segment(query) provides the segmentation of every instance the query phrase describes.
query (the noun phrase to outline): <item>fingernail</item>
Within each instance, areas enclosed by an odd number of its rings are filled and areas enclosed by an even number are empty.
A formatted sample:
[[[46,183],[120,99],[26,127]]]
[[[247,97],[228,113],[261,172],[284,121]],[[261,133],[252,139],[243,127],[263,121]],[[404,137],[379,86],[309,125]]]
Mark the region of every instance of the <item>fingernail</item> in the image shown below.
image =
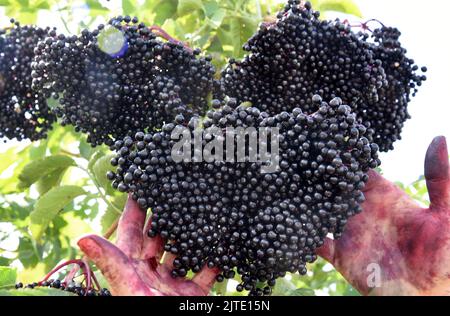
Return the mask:
[[[78,245],[83,252],[91,259],[94,260],[98,258],[102,257],[102,249],[97,242],[95,242],[92,238],[88,237],[84,238],[83,238],[78,241]]]

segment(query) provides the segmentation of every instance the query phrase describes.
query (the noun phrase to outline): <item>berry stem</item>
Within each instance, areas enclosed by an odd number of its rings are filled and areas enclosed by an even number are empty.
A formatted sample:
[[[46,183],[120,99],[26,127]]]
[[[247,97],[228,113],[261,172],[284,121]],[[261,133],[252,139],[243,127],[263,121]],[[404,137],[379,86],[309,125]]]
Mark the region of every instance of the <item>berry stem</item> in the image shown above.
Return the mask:
[[[42,281],[38,282],[39,285],[48,280],[50,277],[61,269],[69,265],[76,264],[80,266],[84,264],[82,260],[76,259],[72,259],[74,260],[70,260],[58,265],[47,274]]]
[[[174,38],[171,36],[163,29],[159,26],[154,25],[150,27],[149,26],[149,30],[156,35],[172,43],[174,43],[182,46],[186,49],[192,53],[193,51],[187,44]]]
[[[114,223],[111,225],[103,236],[105,239],[109,239],[114,233],[117,230],[120,219],[119,217],[118,219],[116,219]]]

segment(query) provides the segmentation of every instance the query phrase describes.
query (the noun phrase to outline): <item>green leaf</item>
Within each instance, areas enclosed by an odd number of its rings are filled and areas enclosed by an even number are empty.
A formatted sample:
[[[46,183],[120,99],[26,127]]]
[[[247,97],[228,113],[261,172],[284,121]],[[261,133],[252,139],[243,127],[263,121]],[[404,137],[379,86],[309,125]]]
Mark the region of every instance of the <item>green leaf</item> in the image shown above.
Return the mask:
[[[108,9],[101,5],[100,1],[96,0],[86,0],[86,4],[88,5],[91,10],[103,11],[107,11]]]
[[[362,18],[362,14],[357,4],[352,0],[320,0],[318,4],[317,10],[322,12],[327,11],[336,11]]]
[[[7,258],[0,256],[0,266],[9,266],[11,262],[11,260]]]
[[[31,160],[42,159],[46,156],[47,146],[47,141],[45,140],[41,141],[40,141],[36,147],[36,145],[32,145],[29,150],[29,155]]]
[[[76,166],[75,161],[71,158],[67,156],[59,155],[49,156],[42,159],[37,160],[33,161],[24,167],[22,171],[19,176],[19,183],[18,185],[19,189],[25,189],[29,187],[36,182],[41,178],[46,176],[58,169],[67,168],[71,166]]]
[[[17,251],[19,255],[19,259],[22,264],[23,264],[25,268],[29,268],[34,267],[39,263],[40,259],[40,255],[41,255],[34,246],[32,241],[28,238],[20,238],[18,249]]]
[[[47,227],[50,223],[61,210],[77,197],[87,193],[81,188],[77,186],[60,186],[52,189],[40,198],[36,203],[33,210],[30,215],[30,228],[32,236],[35,240],[39,240]]]
[[[78,296],[75,294],[67,291],[63,291],[58,289],[46,288],[34,288],[34,289],[4,290],[0,290],[0,296]]]
[[[17,162],[18,156],[16,147],[14,147],[9,149],[5,152],[0,154],[0,162],[1,160],[0,169],[0,175],[7,169],[16,162]]]
[[[50,9],[50,4],[49,6],[48,0],[42,0],[40,1],[34,1],[37,2],[33,4],[33,9],[41,10],[40,9],[46,10]]]
[[[80,140],[79,149],[79,150],[81,157],[85,158],[86,160],[90,160],[90,159],[95,151],[96,150],[86,142],[84,138]]]
[[[0,0],[0,6],[9,6],[10,5],[10,1],[8,0]]]
[[[93,172],[93,167],[97,161],[99,159],[104,156],[104,153],[100,150],[96,150],[91,156],[91,157],[88,164],[88,170],[92,172]]]
[[[41,196],[48,192],[51,189],[59,185],[64,175],[68,168],[59,168],[39,179],[36,184],[37,185],[37,189],[39,193]]]
[[[0,266],[0,288],[15,286],[17,275],[17,272],[15,268],[5,267]]]
[[[112,225],[120,216],[120,215],[116,210],[109,206],[108,207],[105,212],[101,219],[102,233],[103,234],[105,234]]]
[[[203,10],[203,5],[201,0],[179,0],[178,3],[177,12],[179,16],[183,16],[187,14],[191,14],[193,11],[198,10]]]
[[[109,204],[105,212],[101,219],[102,233],[103,234],[105,234],[115,221],[119,218],[121,214],[116,210],[123,210],[125,206],[125,204],[127,200],[127,194],[122,194],[112,199],[112,204],[117,208],[113,208]]]
[[[273,295],[278,296],[284,296],[288,293],[295,290],[296,288],[296,286],[290,281],[285,278],[280,278],[282,279],[278,279],[274,288],[273,289]]]
[[[230,24],[230,37],[233,47],[233,53],[235,56],[239,56],[241,54],[242,50],[242,46],[241,37],[240,32],[241,34],[241,25],[240,21],[238,17],[236,17],[231,19]]]
[[[221,25],[226,15],[227,11],[221,8],[214,12],[214,14],[207,20],[212,28],[219,28]]]
[[[314,290],[307,288],[301,288],[288,292],[288,296],[316,296]]]
[[[122,5],[123,13],[129,15],[130,15],[136,12],[136,6],[135,1],[127,0],[122,0]]]
[[[155,4],[152,11],[155,13],[154,23],[158,25],[162,25],[166,20],[172,18],[177,12],[178,1],[176,0],[161,0]]]
[[[114,194],[115,190],[112,188],[111,181],[108,180],[106,175],[108,171],[114,171],[115,169],[111,164],[111,159],[116,156],[115,154],[111,154],[102,157],[96,160],[95,164],[93,165],[92,170],[97,181],[100,186],[105,189],[106,193],[110,195]]]

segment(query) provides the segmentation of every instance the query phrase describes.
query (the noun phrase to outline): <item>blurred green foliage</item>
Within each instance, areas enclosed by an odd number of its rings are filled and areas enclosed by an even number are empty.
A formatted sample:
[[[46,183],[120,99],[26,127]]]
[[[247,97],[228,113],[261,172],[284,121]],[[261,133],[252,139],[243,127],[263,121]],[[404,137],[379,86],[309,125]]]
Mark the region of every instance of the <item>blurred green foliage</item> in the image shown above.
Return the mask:
[[[75,244],[78,237],[85,233],[104,234],[118,220],[125,203],[126,196],[113,190],[106,178],[106,172],[111,169],[109,149],[104,147],[91,148],[86,142],[84,137],[74,132],[72,128],[55,125],[48,139],[33,143],[9,143],[0,148],[0,295],[6,294],[4,289],[11,287],[17,279],[26,282],[37,281],[60,261],[81,256]],[[49,15],[62,26],[61,32],[76,34],[84,28],[104,22],[109,18],[118,14],[135,16],[149,25],[159,25],[175,38],[186,42],[192,47],[200,47],[212,56],[219,70],[230,57],[239,58],[245,55],[241,47],[257,29],[260,22],[273,20],[282,2],[277,0],[155,0],[88,1],[67,0],[62,2],[53,0],[0,0],[0,4],[8,18],[15,18],[23,24],[47,22]],[[359,295],[329,264],[319,260],[311,265],[307,276],[289,275],[279,281],[274,290],[274,295],[308,296],[313,295]],[[329,11],[338,11],[361,17],[358,7],[351,0],[313,0],[313,5],[325,14]],[[409,186],[401,186],[419,201],[426,203],[426,189],[423,178]],[[229,286],[225,283],[216,284],[212,294],[219,295],[243,295],[234,291],[231,280]],[[37,294],[56,295],[60,293],[50,291]],[[17,295],[28,295],[22,291]]]

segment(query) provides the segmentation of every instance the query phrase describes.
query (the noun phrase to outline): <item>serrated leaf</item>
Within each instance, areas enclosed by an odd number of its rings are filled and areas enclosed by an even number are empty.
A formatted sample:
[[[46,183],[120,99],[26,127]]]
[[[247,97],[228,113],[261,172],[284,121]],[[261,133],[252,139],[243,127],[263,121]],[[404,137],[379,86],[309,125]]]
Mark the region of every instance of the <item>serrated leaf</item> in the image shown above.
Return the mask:
[[[59,185],[64,175],[68,168],[59,168],[41,178],[37,181],[36,186],[38,191],[41,196],[48,192],[51,189]]]
[[[111,159],[116,156],[114,154],[110,154],[102,157],[98,159],[97,160],[94,165],[93,164],[92,170],[97,181],[100,186],[105,189],[106,192],[111,195],[116,191],[112,188],[111,181],[108,180],[106,175],[108,171],[112,171],[116,169],[111,165]]]
[[[10,287],[15,285],[17,276],[17,272],[15,268],[6,267],[0,266],[0,288]]]
[[[80,187],[76,186],[60,186],[52,189],[44,195],[39,198],[35,205],[33,210],[30,215],[30,228],[32,236],[35,240],[39,240],[43,233],[50,223],[60,211],[77,197],[87,193]]]
[[[19,181],[18,187],[21,189],[25,189],[29,187],[36,182],[41,178],[44,177],[58,169],[67,168],[71,166],[76,166],[75,161],[71,158],[67,156],[59,155],[49,156],[42,159],[37,160],[33,161],[24,167],[22,171],[19,176]]]
[[[75,294],[67,291],[63,291],[58,289],[46,288],[35,288],[33,289],[23,289],[15,290],[17,289],[9,290],[0,290],[0,296],[78,296]]]
[[[189,14],[196,10],[203,10],[203,4],[201,0],[179,0],[178,3],[177,12],[179,16],[183,16],[187,14]]]
[[[322,12],[327,11],[336,11],[362,18],[362,14],[357,4],[352,0],[320,0],[317,7],[316,8],[317,10]]]
[[[288,292],[288,296],[316,296],[314,290],[307,288],[301,288]]]

